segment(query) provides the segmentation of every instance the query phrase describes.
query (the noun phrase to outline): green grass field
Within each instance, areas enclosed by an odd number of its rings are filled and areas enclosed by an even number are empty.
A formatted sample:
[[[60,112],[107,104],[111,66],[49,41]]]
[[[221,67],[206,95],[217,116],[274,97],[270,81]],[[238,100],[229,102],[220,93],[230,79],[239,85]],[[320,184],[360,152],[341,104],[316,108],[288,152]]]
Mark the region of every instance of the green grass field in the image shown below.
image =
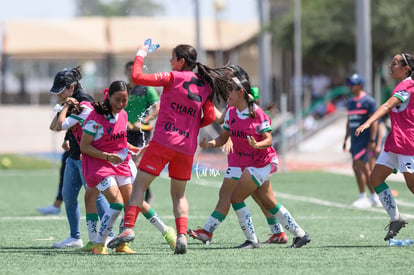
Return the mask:
[[[0,170],[0,274],[224,274],[414,274],[414,247],[391,247],[383,240],[388,217],[382,209],[357,210],[350,207],[351,202],[358,196],[354,177],[320,172],[296,172],[275,174],[271,180],[277,199],[289,210],[296,220],[312,237],[311,243],[300,249],[285,249],[286,245],[262,245],[261,249],[247,250],[238,250],[231,248],[245,240],[233,210],[215,233],[212,244],[208,246],[189,238],[188,253],[184,255],[174,255],[162,238],[161,234],[140,215],[135,230],[137,237],[131,247],[139,253],[135,255],[119,255],[114,252],[109,255],[94,255],[71,249],[52,249],[52,243],[67,238],[69,230],[64,213],[57,217],[39,216],[35,208],[49,204],[53,201],[58,179],[57,170]],[[193,177],[187,187],[187,196],[190,206],[189,229],[202,226],[215,207],[223,174],[212,177]],[[151,186],[155,196],[153,206],[168,225],[175,226],[169,193],[169,180],[161,176]],[[389,182],[390,186],[399,193],[400,211],[412,219],[414,206],[413,196],[402,182]],[[253,201],[249,199],[245,202],[250,207],[259,239],[264,242],[270,233],[265,218]],[[398,239],[414,238],[414,226],[410,224],[401,230]],[[88,240],[84,217],[81,230],[83,241]],[[83,190],[80,195],[81,211],[84,211]],[[289,245],[293,238],[288,232]]]

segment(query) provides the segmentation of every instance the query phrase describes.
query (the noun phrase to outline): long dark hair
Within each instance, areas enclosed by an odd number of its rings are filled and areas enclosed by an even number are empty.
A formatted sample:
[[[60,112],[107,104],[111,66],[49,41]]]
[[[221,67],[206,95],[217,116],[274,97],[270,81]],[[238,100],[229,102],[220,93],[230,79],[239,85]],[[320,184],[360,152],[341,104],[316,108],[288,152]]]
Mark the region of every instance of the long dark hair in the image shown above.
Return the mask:
[[[248,103],[249,112],[249,116],[253,117],[257,117],[254,109],[254,104],[258,104],[257,100],[254,100],[254,98],[252,98],[251,91],[252,89],[249,77],[247,73],[243,68],[238,65],[229,65],[228,67],[227,65],[228,73],[227,75],[230,79],[230,81],[233,89],[240,90],[241,88],[244,92],[244,97],[245,99]]]
[[[186,66],[192,70],[197,69],[197,75],[202,79],[207,82],[212,90],[212,92],[209,98],[211,100],[216,99],[220,104],[221,100],[227,101],[229,93],[231,87],[227,79],[223,76],[224,67],[218,68],[212,68],[205,65],[197,61],[197,52],[195,48],[190,45],[182,44],[176,46],[173,50],[178,60],[182,58],[185,60]]]
[[[408,66],[410,70],[409,74],[406,76],[410,76],[413,80],[414,78],[414,56],[412,54],[406,53],[401,53],[400,55],[402,56],[402,60],[401,62],[403,66]]]
[[[92,103],[92,105],[98,114],[107,115],[111,116],[111,118],[113,118],[112,109],[109,101],[109,97],[113,95],[115,93],[121,91],[127,91],[129,95],[128,85],[124,81],[120,80],[116,80],[111,83],[109,89],[105,89],[104,92],[105,96],[103,102]]]
[[[78,67],[68,68],[63,71],[63,76],[62,76],[65,83],[66,88],[70,88],[71,85],[74,85],[74,91],[83,90],[83,88],[80,82],[78,82],[82,79],[82,75],[80,66],[76,66]]]

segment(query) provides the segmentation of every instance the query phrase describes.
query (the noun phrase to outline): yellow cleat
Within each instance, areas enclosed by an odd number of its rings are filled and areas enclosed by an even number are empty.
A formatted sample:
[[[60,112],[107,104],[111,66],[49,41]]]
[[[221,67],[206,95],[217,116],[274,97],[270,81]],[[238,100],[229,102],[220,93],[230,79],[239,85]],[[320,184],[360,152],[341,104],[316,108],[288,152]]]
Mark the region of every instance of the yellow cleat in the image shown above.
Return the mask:
[[[94,254],[100,254],[104,255],[109,254],[107,249],[105,245],[102,243],[95,243],[93,247],[92,252]]]
[[[138,253],[137,252],[130,248],[129,244],[127,243],[123,243],[117,247],[115,251],[121,253],[134,254]]]
[[[175,250],[176,245],[176,241],[177,237],[174,228],[168,226],[167,225],[166,232],[163,236],[165,240],[168,244],[170,246],[171,250]]]
[[[92,252],[94,244],[94,243],[90,241],[82,248],[80,248],[80,251],[85,252]]]

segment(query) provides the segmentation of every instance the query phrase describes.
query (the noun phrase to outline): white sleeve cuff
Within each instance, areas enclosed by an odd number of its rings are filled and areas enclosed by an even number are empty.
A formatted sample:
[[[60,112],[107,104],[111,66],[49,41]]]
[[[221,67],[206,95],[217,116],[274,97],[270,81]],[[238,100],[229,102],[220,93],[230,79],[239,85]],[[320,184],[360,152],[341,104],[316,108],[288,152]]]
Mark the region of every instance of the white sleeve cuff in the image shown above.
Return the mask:
[[[138,49],[136,53],[136,56],[141,56],[145,58],[147,55],[147,51]]]

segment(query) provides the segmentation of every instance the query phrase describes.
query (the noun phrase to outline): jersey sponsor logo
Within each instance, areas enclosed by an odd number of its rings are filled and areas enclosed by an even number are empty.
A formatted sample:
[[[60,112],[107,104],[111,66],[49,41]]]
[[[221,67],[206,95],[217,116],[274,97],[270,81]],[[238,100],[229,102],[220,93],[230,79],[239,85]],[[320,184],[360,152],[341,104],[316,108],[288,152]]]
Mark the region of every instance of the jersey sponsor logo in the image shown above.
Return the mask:
[[[126,138],[126,131],[123,131],[110,135],[108,140],[112,141],[116,141],[117,140]]]
[[[173,102],[172,104],[171,102],[171,108],[176,111],[182,113],[183,113],[190,116],[195,117],[197,110],[190,107],[184,106],[184,105]]]
[[[242,138],[246,138],[247,140],[247,133],[243,132],[244,131],[234,130],[230,130],[230,136],[235,137]]]
[[[189,138],[189,131],[187,131],[177,128],[174,123],[167,122],[164,126],[164,129],[168,132],[175,132],[184,137]]]

